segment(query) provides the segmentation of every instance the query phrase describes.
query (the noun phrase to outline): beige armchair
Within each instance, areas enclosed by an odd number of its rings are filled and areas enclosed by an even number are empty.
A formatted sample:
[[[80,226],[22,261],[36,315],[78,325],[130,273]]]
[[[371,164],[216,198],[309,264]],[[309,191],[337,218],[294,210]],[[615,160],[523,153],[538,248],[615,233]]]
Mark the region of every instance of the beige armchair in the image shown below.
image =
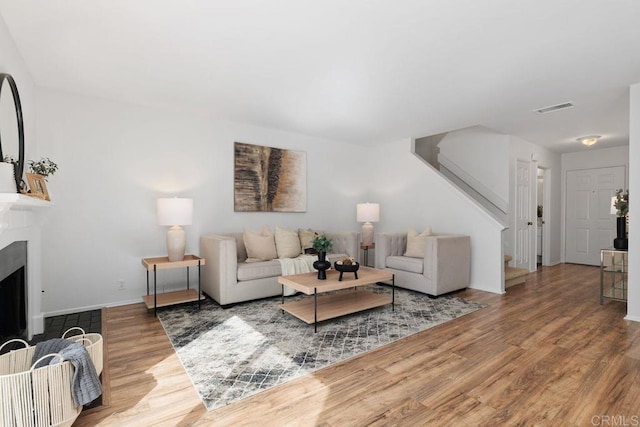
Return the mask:
[[[404,256],[407,244],[407,233],[377,233],[375,239],[375,264],[376,268],[388,270],[394,273],[396,286],[417,291],[435,296],[465,288],[470,284],[470,237],[462,235],[434,235],[426,237],[424,258],[417,258]]]

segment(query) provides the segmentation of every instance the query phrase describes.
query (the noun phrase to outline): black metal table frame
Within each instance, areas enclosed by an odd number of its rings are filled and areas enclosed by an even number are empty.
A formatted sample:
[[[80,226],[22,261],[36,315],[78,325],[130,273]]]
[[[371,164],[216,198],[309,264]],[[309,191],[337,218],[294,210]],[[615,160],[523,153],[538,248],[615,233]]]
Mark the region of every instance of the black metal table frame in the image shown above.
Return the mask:
[[[157,316],[157,266],[155,263],[153,266],[153,272],[154,276],[153,280],[154,300],[154,316]],[[202,308],[201,307],[201,300],[200,296],[201,294],[201,261],[199,258],[197,268],[198,266],[198,309]],[[150,292],[149,274],[150,270],[148,268],[146,272],[147,286],[147,296]],[[190,285],[189,266],[186,266],[187,274],[187,290],[190,290]]]

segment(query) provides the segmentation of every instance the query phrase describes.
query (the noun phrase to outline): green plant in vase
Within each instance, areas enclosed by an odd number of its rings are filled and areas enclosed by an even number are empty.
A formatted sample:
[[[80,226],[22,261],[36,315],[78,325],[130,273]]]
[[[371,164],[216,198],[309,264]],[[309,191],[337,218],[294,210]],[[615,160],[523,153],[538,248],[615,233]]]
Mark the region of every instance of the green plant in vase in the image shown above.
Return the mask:
[[[332,248],[333,243],[331,239],[327,238],[325,234],[320,235],[316,235],[311,243],[313,248],[318,252],[330,252]]]
[[[629,191],[623,192],[623,189],[617,189],[615,195],[616,193],[616,199],[614,205],[617,211],[616,213],[618,217],[624,217],[628,214]]]
[[[622,250],[628,250],[627,226],[628,214],[629,190],[625,191],[621,189],[617,189],[615,195],[614,206],[616,210],[617,219],[616,224],[617,236],[614,240],[614,248]]]
[[[333,243],[331,239],[327,238],[325,234],[315,236],[311,243],[313,248],[317,251],[318,255],[318,261],[313,262],[313,267],[318,270],[318,274],[317,278],[320,280],[326,280],[326,270],[330,268],[331,264],[330,262],[326,260],[326,253],[332,250]]]

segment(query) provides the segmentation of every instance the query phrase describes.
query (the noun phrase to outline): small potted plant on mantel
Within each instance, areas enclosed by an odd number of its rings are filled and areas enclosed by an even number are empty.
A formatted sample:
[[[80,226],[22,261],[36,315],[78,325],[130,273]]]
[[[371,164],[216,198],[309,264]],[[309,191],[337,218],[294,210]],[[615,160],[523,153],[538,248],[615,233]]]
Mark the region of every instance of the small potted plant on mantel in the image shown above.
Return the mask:
[[[325,234],[320,235],[316,235],[311,243],[313,248],[317,251],[318,255],[318,260],[313,263],[314,268],[319,271],[317,276],[319,280],[326,280],[326,270],[332,266],[330,262],[326,260],[326,253],[332,250],[333,243],[331,239],[327,238]]]
[[[39,161],[29,160],[28,162],[31,173],[37,174],[43,176],[46,181],[49,176],[53,176],[58,169],[58,165],[49,158],[42,157]]]
[[[0,193],[8,192],[9,193],[15,193],[20,180],[18,176],[18,172],[16,167],[18,163],[14,156],[5,155],[0,164]]]

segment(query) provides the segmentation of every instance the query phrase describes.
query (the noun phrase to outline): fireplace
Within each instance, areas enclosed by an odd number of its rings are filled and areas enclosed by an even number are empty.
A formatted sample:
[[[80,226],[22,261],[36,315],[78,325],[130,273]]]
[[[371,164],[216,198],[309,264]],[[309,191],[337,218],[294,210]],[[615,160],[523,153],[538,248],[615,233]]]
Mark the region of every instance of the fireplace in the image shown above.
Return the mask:
[[[13,334],[23,334],[29,341],[34,335],[44,333],[44,320],[42,308],[42,299],[43,295],[42,280],[41,228],[44,221],[46,210],[52,206],[51,202],[17,193],[0,193],[0,280],[3,284],[0,294],[0,335],[6,334],[5,329]]]
[[[0,342],[9,337],[26,337],[27,319],[26,315],[27,309],[26,293],[27,285],[27,241],[17,241],[0,250]]]

